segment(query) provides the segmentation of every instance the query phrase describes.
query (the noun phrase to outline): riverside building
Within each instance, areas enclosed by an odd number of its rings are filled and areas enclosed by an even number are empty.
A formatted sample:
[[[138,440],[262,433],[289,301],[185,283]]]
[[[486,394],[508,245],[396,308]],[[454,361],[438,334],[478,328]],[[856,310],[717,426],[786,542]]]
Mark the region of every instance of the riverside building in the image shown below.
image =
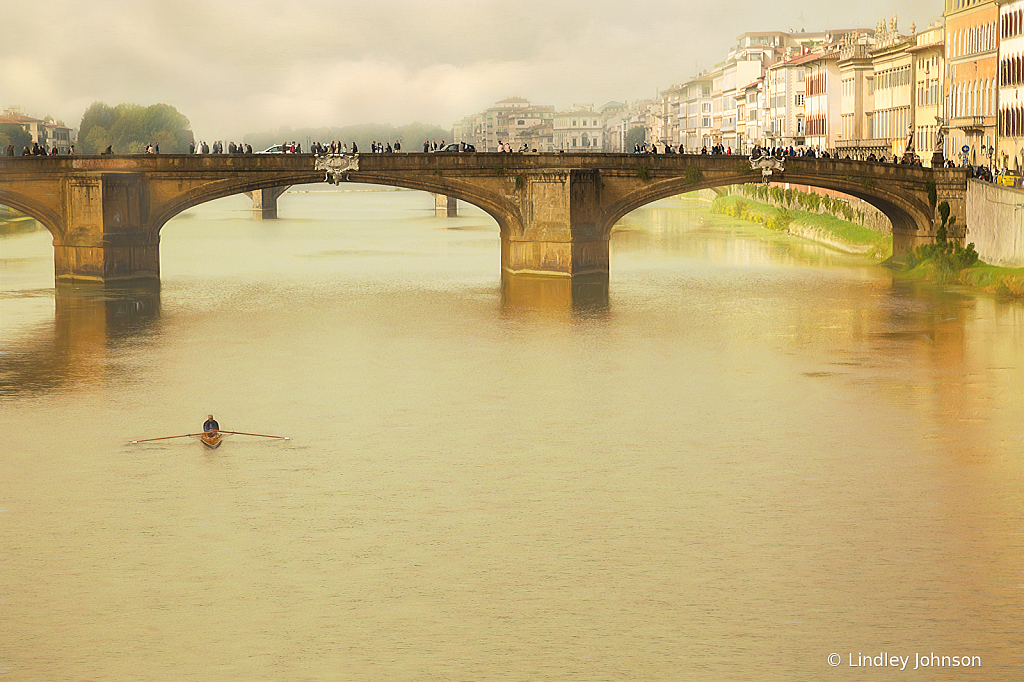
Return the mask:
[[[1012,0],[1001,5],[999,11],[999,102],[996,152],[996,165],[1020,173],[1024,167],[1024,97],[1021,92],[1024,87],[1024,0]]]
[[[986,164],[994,159],[994,145],[996,126],[998,53],[999,45],[998,34],[999,8],[997,0],[946,0],[945,18],[945,46],[946,68],[944,115],[948,121],[949,133],[945,139],[944,155],[948,159],[958,159],[961,163]]]

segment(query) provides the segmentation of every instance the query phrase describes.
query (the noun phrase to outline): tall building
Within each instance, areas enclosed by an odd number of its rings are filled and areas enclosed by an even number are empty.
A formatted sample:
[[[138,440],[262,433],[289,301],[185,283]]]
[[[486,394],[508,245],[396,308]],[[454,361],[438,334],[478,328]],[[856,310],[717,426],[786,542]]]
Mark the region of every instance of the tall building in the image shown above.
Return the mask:
[[[680,104],[680,143],[687,153],[699,153],[703,147],[709,148],[713,145],[712,136],[712,78],[706,74],[702,74],[691,79],[684,84]]]
[[[763,145],[764,105],[765,98],[763,85],[764,81],[763,75],[751,83],[737,89],[735,97],[737,114],[737,135],[738,153],[749,153],[755,146]]]
[[[943,118],[943,89],[945,65],[945,26],[939,21],[917,35],[915,44],[906,50],[913,56],[914,74],[914,122],[915,134],[914,141],[915,149],[924,165],[930,166],[937,142],[937,134]]]
[[[829,45],[805,64],[805,121],[804,125],[805,145],[819,153],[824,152],[832,153],[841,134],[842,126],[841,108],[842,100],[842,86],[838,63],[840,52],[838,45]]]
[[[598,110],[601,116],[603,131],[603,151],[610,153],[619,153],[624,152],[625,140],[628,129],[630,115],[628,105],[622,102],[612,101],[601,106]]]
[[[766,84],[767,105],[766,140],[768,147],[802,147],[806,144],[805,134],[806,112],[805,108],[807,64],[817,60],[818,55],[808,52],[773,65],[767,69]]]
[[[656,139],[662,143],[678,147],[680,143],[681,131],[681,110],[685,112],[684,96],[685,88],[680,84],[676,84],[661,93],[663,107],[662,112],[662,120],[659,134],[656,134]]]
[[[836,151],[841,156],[862,160],[873,154],[877,156],[885,151],[885,145],[879,140],[875,140],[872,127],[874,83],[874,71],[871,52],[874,41],[874,37],[865,35],[854,42],[846,44],[840,51],[840,57],[838,63],[842,85],[841,106],[842,128],[840,138],[836,143]]]
[[[878,154],[890,158],[902,158],[908,147],[914,124],[914,55],[908,50],[915,45],[916,39],[899,33],[895,16],[890,23],[880,22],[875,33],[876,42],[872,52],[873,80],[873,104],[869,125],[870,136],[878,145]]]
[[[996,165],[1019,172],[1024,168],[1024,27],[1024,0],[1010,0],[999,7],[999,100]]]
[[[997,0],[946,0],[945,21],[946,78],[944,114],[948,121],[949,133],[945,139],[944,157],[975,165],[994,160],[994,146],[998,85],[997,81],[999,40],[997,27],[1000,13]]]

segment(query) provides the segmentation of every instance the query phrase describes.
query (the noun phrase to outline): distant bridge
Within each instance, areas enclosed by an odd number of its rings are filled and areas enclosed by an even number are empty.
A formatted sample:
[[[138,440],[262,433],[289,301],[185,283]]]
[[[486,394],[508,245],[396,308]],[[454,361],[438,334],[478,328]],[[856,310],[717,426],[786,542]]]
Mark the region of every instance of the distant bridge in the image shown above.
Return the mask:
[[[480,153],[447,154],[366,154],[337,160],[349,169],[339,173],[342,180],[417,189],[460,199],[480,207],[496,220],[501,234],[501,266],[506,272],[564,276],[591,274],[608,276],[610,235],[613,226],[627,213],[653,201],[689,191],[762,181],[760,172],[752,170],[746,157],[723,155],[663,155],[528,153],[522,154]],[[316,168],[316,156],[301,154],[173,155],[24,157],[0,158],[0,202],[37,218],[53,235],[56,280],[109,282],[136,279],[159,279],[160,228],[176,215],[198,204],[242,192],[255,193],[291,185],[324,182],[328,173]],[[965,235],[967,171],[801,157],[787,159],[784,173],[776,173],[771,180],[821,187],[857,197],[879,208],[892,221],[894,253],[902,254],[916,245],[933,241],[939,222],[935,205],[946,200],[957,219],[957,235]]]

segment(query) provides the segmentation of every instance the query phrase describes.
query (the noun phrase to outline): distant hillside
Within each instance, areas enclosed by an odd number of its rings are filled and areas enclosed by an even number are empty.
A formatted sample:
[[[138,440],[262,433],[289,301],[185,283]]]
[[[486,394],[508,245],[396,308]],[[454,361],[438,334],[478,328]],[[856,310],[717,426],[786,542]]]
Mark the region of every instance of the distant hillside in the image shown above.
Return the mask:
[[[300,143],[306,152],[310,140],[327,144],[335,140],[350,145],[355,142],[361,151],[369,151],[371,142],[375,141],[394,144],[397,140],[401,141],[402,151],[422,151],[423,141],[451,141],[451,129],[444,129],[438,126],[419,123],[413,123],[405,126],[397,127],[388,124],[360,124],[337,128],[330,127],[297,129],[282,127],[278,131],[250,134],[244,137],[243,142],[252,145],[254,151],[261,151],[274,145],[293,142]]]

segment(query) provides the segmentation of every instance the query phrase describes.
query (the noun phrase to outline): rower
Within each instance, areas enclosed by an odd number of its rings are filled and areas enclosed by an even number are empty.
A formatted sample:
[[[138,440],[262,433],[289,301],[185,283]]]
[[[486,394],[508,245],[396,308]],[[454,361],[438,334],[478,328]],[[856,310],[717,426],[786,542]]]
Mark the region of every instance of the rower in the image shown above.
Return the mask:
[[[219,431],[219,426],[218,422],[214,420],[213,414],[209,414],[207,420],[203,426],[204,432]]]

